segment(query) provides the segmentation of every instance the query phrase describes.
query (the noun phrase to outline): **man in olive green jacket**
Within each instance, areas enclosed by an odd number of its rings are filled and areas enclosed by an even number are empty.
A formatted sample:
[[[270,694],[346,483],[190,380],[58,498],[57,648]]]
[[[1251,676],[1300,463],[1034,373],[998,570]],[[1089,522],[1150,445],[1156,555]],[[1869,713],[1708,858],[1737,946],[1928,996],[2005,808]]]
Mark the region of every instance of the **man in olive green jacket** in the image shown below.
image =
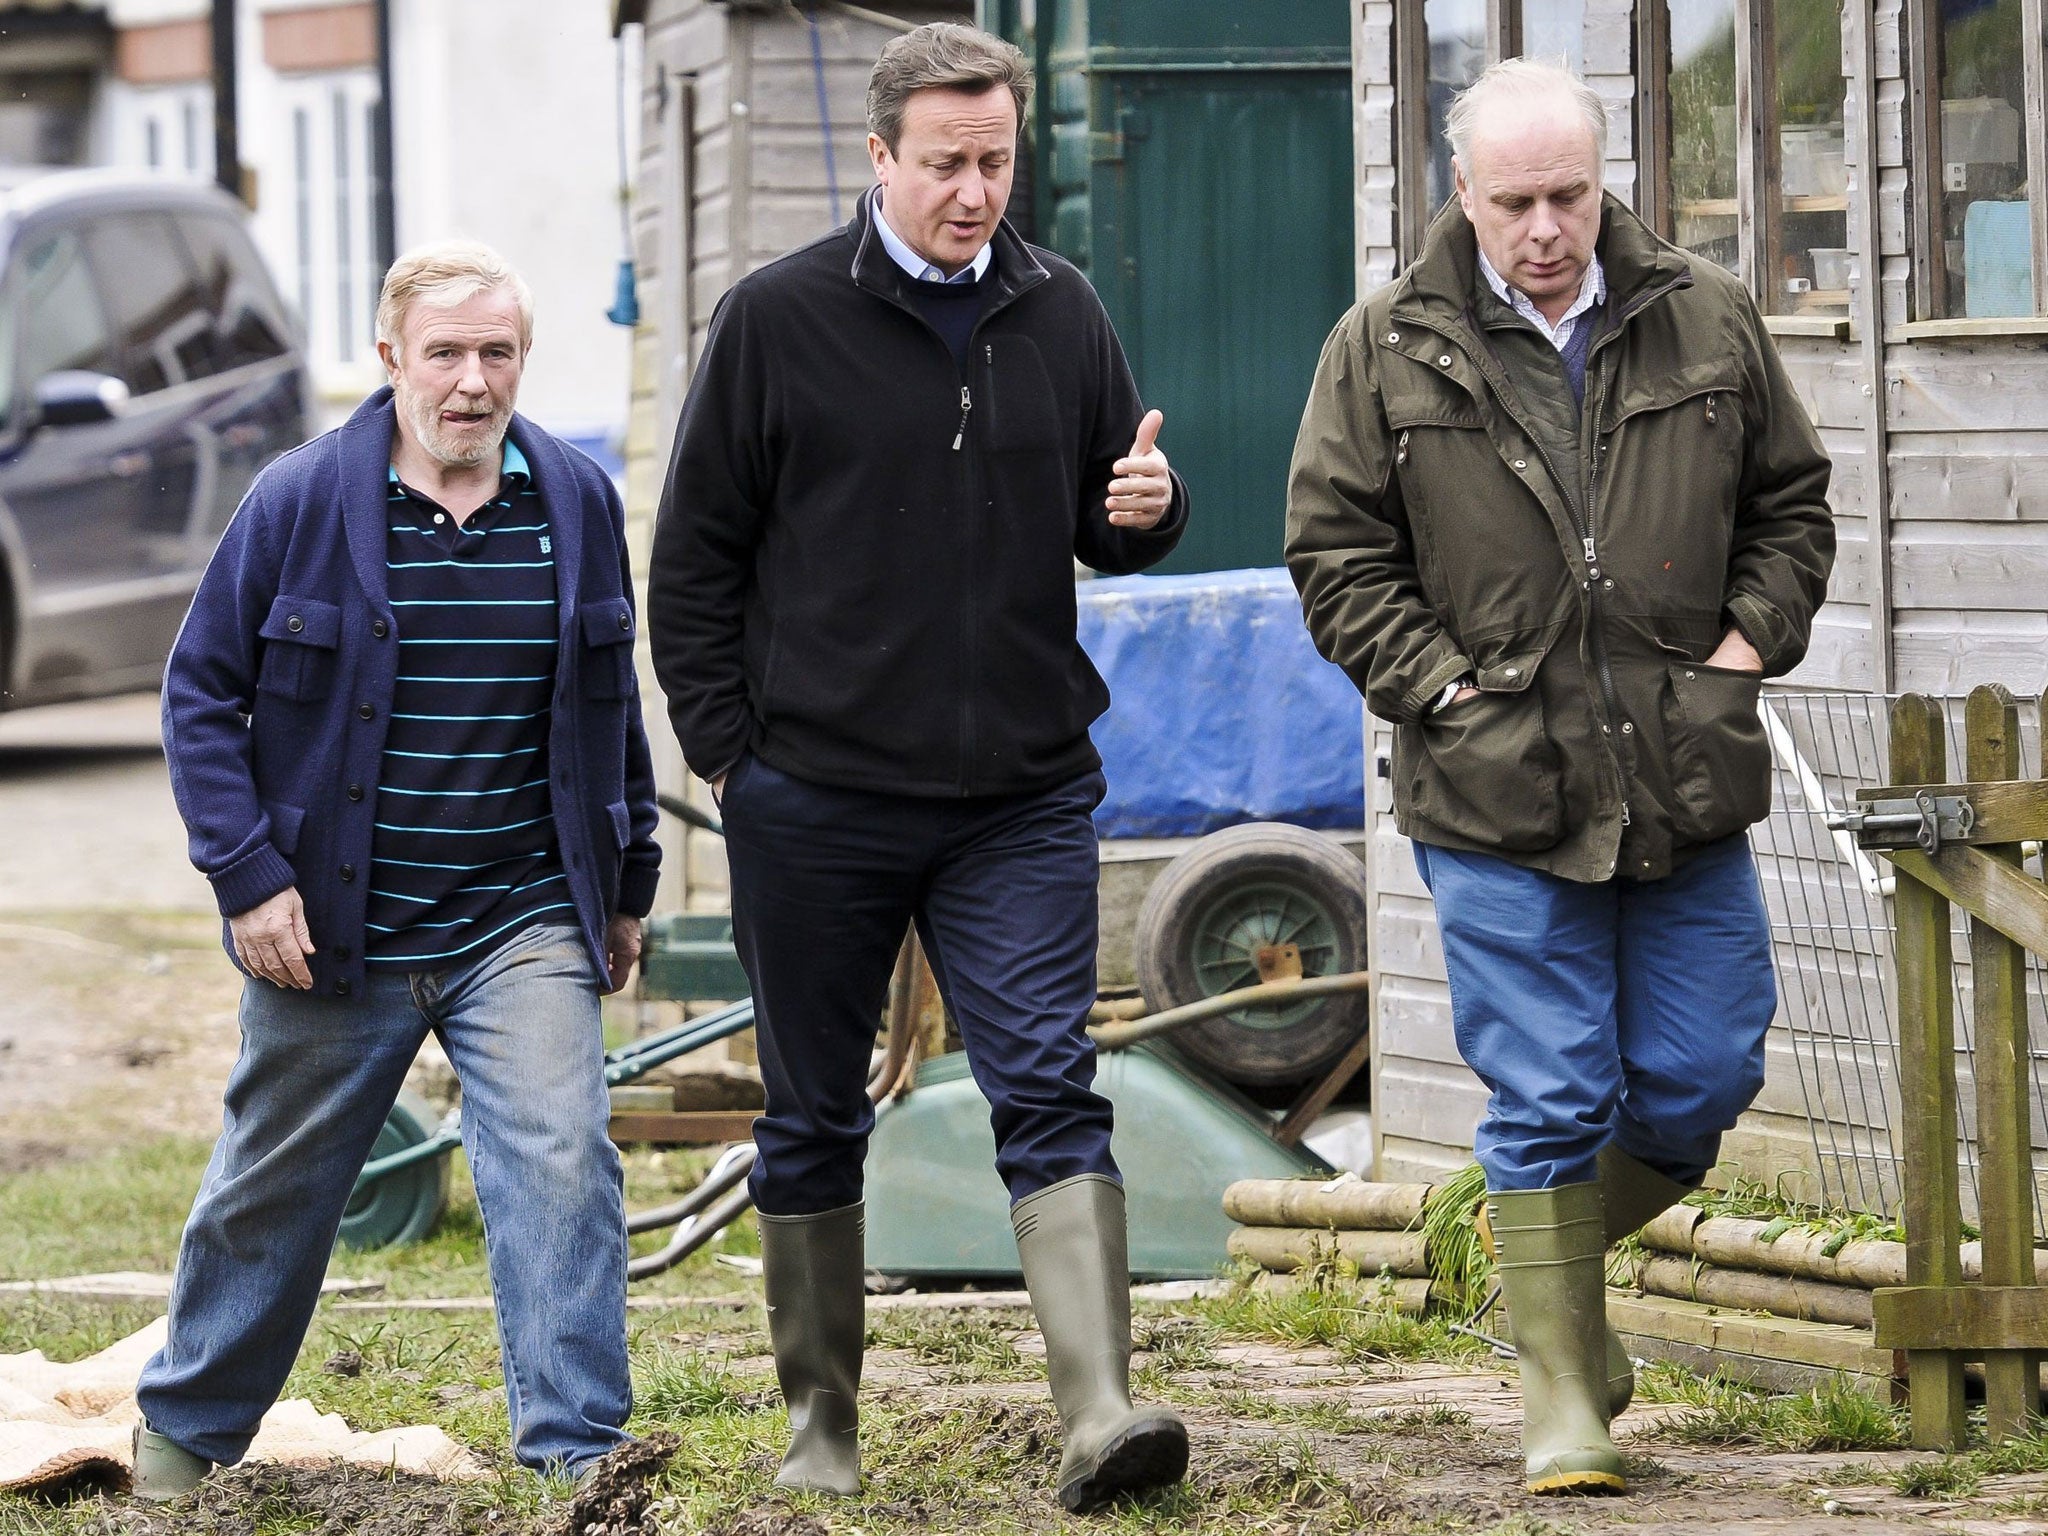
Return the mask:
[[[1450,114],[1459,196],[1436,218],[1417,263],[1346,316],[1327,342],[1300,431],[1291,477],[1287,555],[1315,641],[1394,728],[1395,815],[1437,904],[1458,1046],[1492,1094],[1475,1140],[1523,1371],[1528,1485],[1535,1491],[1619,1490],[1625,1483],[1605,1426],[1633,1389],[1626,1356],[1604,1328],[1601,1253],[1705,1177],[1725,1131],[1761,1088],[1764,1035],[1775,1006],[1768,928],[1744,831],[1769,812],[1772,754],[1758,714],[1760,681],[1800,662],[1833,558],[1827,457],[1739,279],[1663,241],[1600,187],[1606,118],[1596,95],[1560,67],[1511,59],[1486,72]]]

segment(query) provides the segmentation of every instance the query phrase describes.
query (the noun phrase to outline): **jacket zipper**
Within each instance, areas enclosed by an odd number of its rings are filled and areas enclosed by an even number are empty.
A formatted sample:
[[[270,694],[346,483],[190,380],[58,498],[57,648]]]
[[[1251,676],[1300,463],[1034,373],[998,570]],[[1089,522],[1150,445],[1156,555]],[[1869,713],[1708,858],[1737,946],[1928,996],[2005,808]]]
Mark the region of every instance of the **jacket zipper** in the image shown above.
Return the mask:
[[[961,451],[972,405],[971,393],[968,385],[963,382],[960,392],[961,415],[951,450],[957,453]]]
[[[1625,828],[1632,824],[1626,777],[1621,770],[1619,741],[1620,707],[1611,669],[1599,607],[1599,579],[1596,514],[1599,429],[1597,408],[1585,415],[1593,423],[1592,464],[1587,477],[1586,506],[1580,509],[1539,436],[1512,407],[1507,411],[1534,446],[1563,497],[1567,513],[1579,538],[1587,567],[1586,594],[1586,626],[1590,637],[1617,777],[1621,825]],[[1597,353],[1641,308],[1684,285],[1682,280],[1669,283],[1641,297],[1617,317],[1615,324],[1592,344],[1588,359],[1589,378],[1596,377],[1592,364]],[[1463,340],[1438,326],[1419,319],[1416,323],[1456,343],[1470,354]]]

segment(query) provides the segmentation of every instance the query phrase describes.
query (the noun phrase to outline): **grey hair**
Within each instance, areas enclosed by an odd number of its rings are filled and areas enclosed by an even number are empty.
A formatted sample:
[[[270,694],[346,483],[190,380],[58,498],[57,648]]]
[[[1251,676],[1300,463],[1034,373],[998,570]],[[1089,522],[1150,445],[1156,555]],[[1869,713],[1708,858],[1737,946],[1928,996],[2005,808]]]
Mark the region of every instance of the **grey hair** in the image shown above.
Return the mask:
[[[386,274],[375,315],[375,337],[399,352],[407,319],[415,303],[442,308],[456,307],[481,292],[503,289],[512,297],[517,307],[522,346],[531,346],[534,304],[529,286],[499,253],[480,242],[453,240],[416,247],[398,258]]]
[[[1532,102],[1546,98],[1568,100],[1583,116],[1595,142],[1598,160],[1605,161],[1608,137],[1608,120],[1603,100],[1559,58],[1514,57],[1498,61],[1484,70],[1453,102],[1446,117],[1445,134],[1458,163],[1470,171],[1469,146],[1481,111],[1495,100]]]
[[[1022,51],[1004,39],[960,23],[938,22],[920,26],[886,43],[871,74],[867,96],[868,127],[895,154],[899,144],[908,97],[923,89],[953,89],[975,94],[1001,86],[1007,88],[1015,101],[1020,129],[1032,93],[1034,72]]]

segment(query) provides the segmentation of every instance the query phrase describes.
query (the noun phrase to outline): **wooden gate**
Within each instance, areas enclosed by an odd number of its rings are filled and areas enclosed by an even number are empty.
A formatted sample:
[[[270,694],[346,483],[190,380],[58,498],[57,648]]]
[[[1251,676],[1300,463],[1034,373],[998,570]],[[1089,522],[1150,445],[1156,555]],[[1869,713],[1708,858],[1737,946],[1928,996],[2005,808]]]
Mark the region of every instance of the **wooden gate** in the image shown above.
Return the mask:
[[[1876,1343],[1907,1353],[1912,1440],[1921,1449],[1958,1449],[1966,1436],[1964,1361],[1984,1361],[1988,1431],[1994,1440],[2022,1433],[2040,1408],[2039,1366],[2048,1349],[2048,1289],[2036,1281],[2026,952],[2048,957],[2048,886],[2024,872],[2025,844],[2048,839],[2048,780],[2022,780],[2017,702],[2003,686],[1973,690],[1965,709],[1966,782],[1949,782],[1942,705],[1925,695],[1905,694],[1891,710],[1890,787],[1858,792],[1859,810],[1842,819],[1863,847],[1885,854],[1899,872],[1895,903],[1904,1178],[1909,1284],[1875,1293]],[[1982,1283],[1965,1283],[1962,1269],[1951,903],[1968,914],[1982,1240]]]

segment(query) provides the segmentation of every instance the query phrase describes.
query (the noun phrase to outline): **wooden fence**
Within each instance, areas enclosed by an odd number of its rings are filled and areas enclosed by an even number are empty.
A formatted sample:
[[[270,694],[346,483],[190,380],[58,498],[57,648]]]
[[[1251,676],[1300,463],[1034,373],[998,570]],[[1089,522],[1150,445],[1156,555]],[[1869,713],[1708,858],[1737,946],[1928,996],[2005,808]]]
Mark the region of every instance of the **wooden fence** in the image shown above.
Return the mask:
[[[1907,1352],[1912,1438],[1918,1448],[1955,1449],[1966,1437],[1964,1360],[1982,1358],[1985,1369],[1987,1427],[1994,1440],[2021,1433],[2040,1410],[2040,1364],[2048,1349],[2048,1287],[2036,1284],[2026,956],[2048,954],[2048,886],[2025,873],[2025,845],[2048,839],[2048,780],[2021,779],[2018,706],[2010,692],[1996,685],[1976,688],[1966,702],[1964,782],[1950,782],[1941,704],[1921,694],[1898,699],[1891,713],[1890,787],[1858,792],[1859,810],[1843,820],[1862,847],[1885,854],[1899,875],[1894,907],[1898,1000],[1908,1284],[1873,1297],[1877,1344]],[[1962,1273],[1951,902],[1968,914],[1983,1264],[1982,1283],[1965,1283]]]

